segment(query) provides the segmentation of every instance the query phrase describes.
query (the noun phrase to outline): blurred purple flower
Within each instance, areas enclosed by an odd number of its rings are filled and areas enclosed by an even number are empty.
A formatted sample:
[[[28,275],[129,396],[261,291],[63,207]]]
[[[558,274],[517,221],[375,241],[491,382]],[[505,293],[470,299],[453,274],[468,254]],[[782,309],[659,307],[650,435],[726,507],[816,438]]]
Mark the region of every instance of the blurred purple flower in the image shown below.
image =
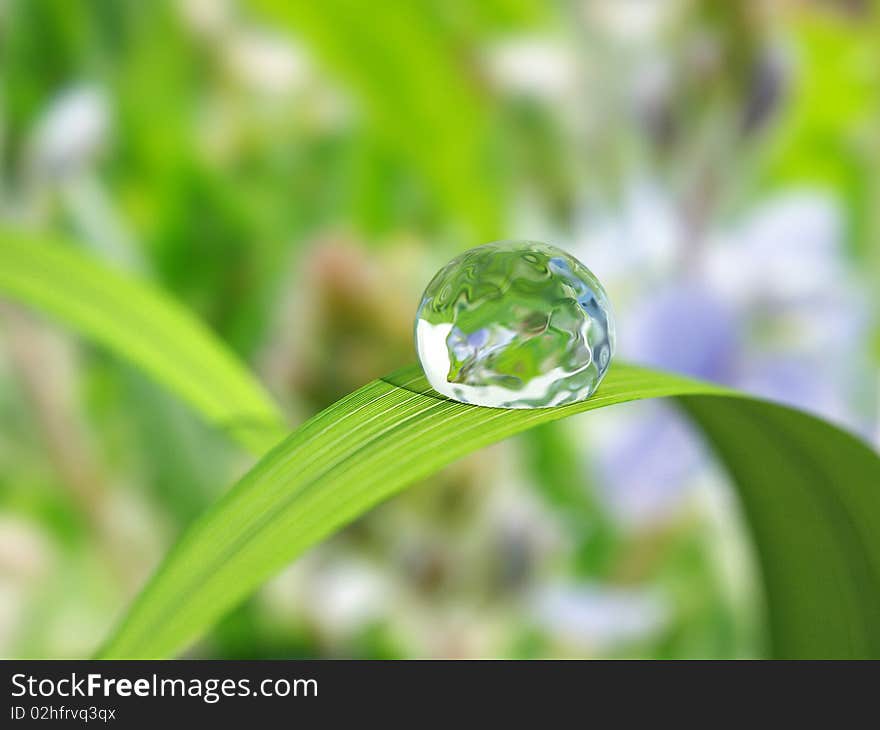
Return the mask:
[[[590,266],[595,261],[617,310],[619,358],[736,387],[825,416],[860,430],[866,430],[849,395],[858,373],[867,321],[859,288],[842,252],[843,228],[835,201],[824,194],[810,191],[792,192],[761,205],[741,225],[707,235],[702,250],[686,251],[674,223],[673,205],[653,188],[642,186],[628,198],[621,221],[601,220],[588,228],[581,253]],[[702,463],[701,452],[676,412],[658,403],[649,418],[624,427],[598,456],[610,504],[625,519],[643,520],[662,517],[679,504],[689,482]],[[650,231],[646,242],[635,233]]]
[[[633,424],[623,429],[613,443],[599,455],[599,469],[601,473],[602,497],[615,516],[624,524],[643,524],[663,519],[678,507],[689,483],[689,479],[702,465],[703,454],[690,429],[676,411],[659,404],[643,405],[643,411]]]
[[[832,420],[845,421],[847,417],[847,409],[838,389],[830,379],[826,379],[816,376],[825,369],[818,363],[790,358],[779,357],[761,360],[754,363],[740,379],[739,387],[748,392],[802,409],[817,412]]]
[[[645,297],[633,307],[619,336],[621,357],[647,365],[713,381],[729,382],[733,377],[742,342],[739,322],[728,304],[701,286],[686,282],[673,285]]]

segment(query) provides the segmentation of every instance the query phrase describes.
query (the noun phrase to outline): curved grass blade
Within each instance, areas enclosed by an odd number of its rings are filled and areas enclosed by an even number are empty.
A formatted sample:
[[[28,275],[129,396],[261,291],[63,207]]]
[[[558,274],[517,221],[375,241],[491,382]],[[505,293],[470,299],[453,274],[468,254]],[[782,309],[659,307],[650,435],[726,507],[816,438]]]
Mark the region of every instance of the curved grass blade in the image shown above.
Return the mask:
[[[46,313],[136,364],[195,408],[210,422],[224,430],[255,454],[262,454],[287,433],[282,416],[269,395],[230,351],[204,325],[160,291],[143,282],[105,268],[78,252],[74,247],[23,232],[4,230],[0,232],[0,293]]]
[[[263,582],[299,554],[384,499],[469,452],[539,424],[624,401],[677,395],[732,471],[756,537],[771,608],[772,651],[775,656],[880,656],[880,458],[862,443],[821,420],[784,407],[746,397],[720,387],[626,365],[615,365],[595,395],[585,402],[550,409],[530,410],[487,409],[449,401],[431,391],[417,366],[411,366],[348,395],[298,428],[194,523],[174,547],[100,654],[109,658],[165,657],[180,651]]]
[[[817,418],[789,408],[748,398],[685,397],[680,399],[685,410],[699,426],[735,483],[757,551],[763,576],[772,656],[787,658],[880,658],[880,457],[858,439]]]

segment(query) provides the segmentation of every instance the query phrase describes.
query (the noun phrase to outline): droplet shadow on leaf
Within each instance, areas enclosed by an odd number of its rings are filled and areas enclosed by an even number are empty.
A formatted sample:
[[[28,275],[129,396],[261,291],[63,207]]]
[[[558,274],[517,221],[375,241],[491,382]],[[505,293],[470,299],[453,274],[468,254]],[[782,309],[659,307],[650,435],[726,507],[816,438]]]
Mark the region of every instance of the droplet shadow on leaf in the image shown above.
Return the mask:
[[[380,378],[381,381],[393,386],[406,390],[410,392],[430,397],[439,401],[451,401],[453,400],[438,393],[432,388],[418,366],[412,365],[394,372],[384,377]]]

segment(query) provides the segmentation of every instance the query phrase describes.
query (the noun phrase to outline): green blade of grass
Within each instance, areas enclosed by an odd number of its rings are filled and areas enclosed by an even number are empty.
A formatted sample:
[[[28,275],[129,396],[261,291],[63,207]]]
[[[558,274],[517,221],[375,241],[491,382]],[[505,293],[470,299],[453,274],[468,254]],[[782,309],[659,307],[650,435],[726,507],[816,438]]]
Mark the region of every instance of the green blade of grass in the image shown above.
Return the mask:
[[[851,657],[880,656],[880,460],[863,442],[812,416],[714,386],[618,363],[593,397],[582,403],[542,410],[498,410],[465,405],[444,399],[431,391],[416,365],[369,384],[310,419],[264,457],[243,479],[192,525],[168,555],[100,653],[107,658],[165,657],[183,650],[221,616],[299,554],[384,499],[468,453],[536,425],[620,402],[675,395],[729,468],[756,541],[768,599],[772,655],[782,657],[827,656]]]
[[[787,658],[880,658],[880,457],[864,443],[818,418],[778,405],[747,398],[681,397],[683,407],[699,426],[736,485],[763,572],[772,656]]]
[[[226,346],[199,321],[162,292],[146,283],[106,268],[77,251],[75,247],[28,233],[4,230],[0,234],[0,294],[42,311],[131,361],[195,408],[211,423],[224,430],[252,452],[262,454],[286,433],[282,416],[269,395]]]

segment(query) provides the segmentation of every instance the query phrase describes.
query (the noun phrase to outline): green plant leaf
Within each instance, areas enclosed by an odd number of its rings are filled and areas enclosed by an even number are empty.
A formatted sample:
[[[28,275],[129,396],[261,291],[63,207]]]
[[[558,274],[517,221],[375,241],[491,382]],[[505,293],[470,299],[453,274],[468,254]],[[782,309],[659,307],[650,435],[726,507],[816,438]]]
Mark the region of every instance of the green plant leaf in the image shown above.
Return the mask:
[[[685,378],[617,364],[591,399],[581,403],[542,410],[498,410],[465,405],[444,399],[430,390],[418,367],[412,366],[360,388],[312,418],[276,447],[185,532],[100,653],[107,658],[165,657],[180,651],[288,562],[380,501],[465,454],[539,424],[621,402],[674,395],[702,429],[735,480],[757,545],[769,606],[772,656],[880,657],[880,458],[861,442],[833,426],[807,414]]]
[[[283,418],[272,399],[226,346],[193,316],[160,291],[143,282],[104,267],[78,252],[74,246],[29,233],[5,230],[0,232],[0,293],[49,314],[137,365],[196,409],[211,423],[224,430],[255,454],[262,454],[286,433]]]

